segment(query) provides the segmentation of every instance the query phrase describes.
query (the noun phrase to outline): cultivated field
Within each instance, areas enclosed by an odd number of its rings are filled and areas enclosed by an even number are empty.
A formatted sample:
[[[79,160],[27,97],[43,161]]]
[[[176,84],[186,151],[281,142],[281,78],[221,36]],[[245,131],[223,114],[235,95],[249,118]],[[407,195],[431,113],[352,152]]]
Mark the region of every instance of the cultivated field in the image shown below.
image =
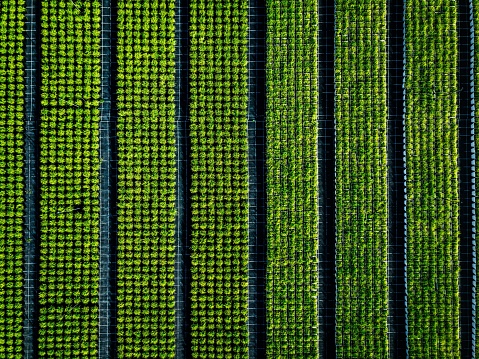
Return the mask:
[[[255,359],[476,358],[476,256],[475,156],[477,146],[475,104],[479,86],[479,0],[390,1],[382,0],[139,0],[1,0],[0,5],[0,358],[100,358]]]

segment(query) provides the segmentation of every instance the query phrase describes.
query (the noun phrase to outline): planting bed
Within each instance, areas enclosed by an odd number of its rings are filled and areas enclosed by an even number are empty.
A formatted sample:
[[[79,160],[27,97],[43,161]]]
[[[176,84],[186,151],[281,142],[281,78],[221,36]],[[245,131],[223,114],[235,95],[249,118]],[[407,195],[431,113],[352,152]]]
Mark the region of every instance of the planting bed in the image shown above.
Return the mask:
[[[386,40],[386,1],[360,1],[353,7],[349,1],[336,1],[335,93],[336,149],[336,268],[336,341],[338,358],[363,358],[373,355],[377,358],[386,358],[388,353],[388,297],[387,274],[388,235],[387,148],[387,96],[386,69],[387,63]]]

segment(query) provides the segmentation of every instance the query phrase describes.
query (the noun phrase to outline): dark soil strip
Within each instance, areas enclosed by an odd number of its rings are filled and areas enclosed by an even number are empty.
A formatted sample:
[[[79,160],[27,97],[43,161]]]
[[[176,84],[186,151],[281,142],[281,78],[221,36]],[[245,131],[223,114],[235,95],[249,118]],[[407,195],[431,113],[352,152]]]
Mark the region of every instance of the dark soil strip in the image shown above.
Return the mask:
[[[405,136],[403,126],[404,108],[403,89],[404,37],[404,1],[388,0],[388,7],[388,143],[388,173],[389,235],[388,268],[389,300],[389,342],[391,358],[407,358],[406,311],[406,280],[405,251],[406,247],[405,224],[405,210],[404,203],[405,199],[404,152]]]
[[[102,0],[101,15],[101,96],[100,119],[100,247],[99,325],[99,358],[116,358],[116,322],[117,304],[116,300],[117,226],[117,207],[116,203],[117,195],[117,141],[116,136],[117,108],[114,96],[116,92],[115,80],[116,68],[116,20],[117,6],[115,0]]]
[[[189,314],[191,310],[189,296],[191,284],[190,261],[189,251],[191,222],[190,195],[190,184],[191,180],[189,154],[190,150],[189,131],[189,52],[189,0],[176,0],[175,26],[176,48],[175,52],[176,74],[175,90],[176,116],[177,170],[177,205],[176,228],[176,252],[175,275],[176,297],[176,359],[186,359],[191,357],[190,342],[191,344]]]
[[[26,0],[25,46],[25,166],[24,170],[25,180],[25,220],[24,271],[25,275],[24,290],[24,353],[23,357],[27,359],[34,358],[38,344],[38,298],[39,252],[39,192],[38,188],[39,182],[39,130],[40,108],[40,41],[39,37],[40,31],[40,0]]]
[[[319,133],[318,142],[319,184],[319,282],[318,289],[319,333],[319,353],[321,358],[327,359],[336,357],[335,337],[335,304],[336,294],[335,271],[335,140],[334,107],[334,0],[319,0],[319,17],[318,78],[319,94],[318,119]]]
[[[475,265],[475,223],[473,223],[475,196],[474,182],[472,182],[474,169],[473,160],[474,137],[472,135],[473,124],[471,95],[473,82],[471,69],[472,61],[470,49],[473,33],[471,27],[472,13],[470,7],[469,0],[458,0],[458,21],[457,26],[459,39],[458,44],[459,57],[458,72],[458,108],[459,138],[460,216],[460,244],[459,248],[460,274],[459,282],[460,296],[460,318],[461,358],[471,358],[475,340],[473,333],[473,323],[475,323],[473,301],[475,294],[474,286],[475,282],[473,266]]]
[[[249,0],[248,66],[248,146],[249,198],[249,301],[248,309],[249,353],[249,359],[260,359],[266,357],[266,208],[266,134],[265,130],[266,124],[266,31],[266,7],[265,0]]]

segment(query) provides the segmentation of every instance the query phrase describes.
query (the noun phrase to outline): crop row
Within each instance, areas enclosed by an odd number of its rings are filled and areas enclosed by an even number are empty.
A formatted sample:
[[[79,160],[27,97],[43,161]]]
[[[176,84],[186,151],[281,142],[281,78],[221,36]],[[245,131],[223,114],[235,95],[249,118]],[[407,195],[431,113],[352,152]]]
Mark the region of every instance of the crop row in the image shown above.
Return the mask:
[[[23,264],[22,260],[23,250],[23,194],[24,190],[23,175],[24,87],[24,49],[23,18],[25,10],[25,0],[6,0],[1,3],[0,26],[0,175],[0,325],[0,358],[22,358],[22,335],[23,313],[22,309],[23,293]]]
[[[176,174],[175,151],[175,113],[174,96],[175,66],[174,1],[145,0],[133,2],[122,0],[118,2],[118,78],[117,87],[119,115],[118,120],[118,317],[118,358],[175,358],[175,289],[174,285],[175,251],[175,196]]]
[[[409,348],[411,358],[459,358],[460,353],[459,322],[459,261],[458,256],[459,234],[458,134],[457,113],[457,12],[455,0],[436,0],[426,3],[421,0],[407,1],[406,14],[406,139],[407,197],[406,205],[407,217],[407,256]]]
[[[387,92],[386,76],[387,56],[386,39],[387,33],[386,12],[386,1],[362,0],[355,2],[340,0],[336,2],[335,67],[336,173],[336,340],[338,358],[388,358],[388,328],[387,324],[388,308],[387,264],[388,227],[387,198]]]
[[[190,107],[191,123],[190,128],[191,150],[191,219],[192,223],[191,242],[191,346],[192,358],[248,358],[247,320],[248,216],[247,131],[247,54],[248,0],[223,0],[217,1],[191,0],[190,5],[190,92],[191,98]]]
[[[267,61],[266,65],[267,85],[267,201],[268,205],[267,218],[267,356],[273,358],[317,358],[318,319],[317,302],[318,197],[317,144],[318,129],[317,124],[317,39],[318,5],[316,0],[267,0]]]
[[[99,257],[98,253],[99,233],[99,159],[98,155],[100,88],[100,2],[96,0],[78,2],[57,0],[43,0],[41,4],[41,69],[42,73],[40,135],[40,263],[39,290],[39,335],[38,352],[40,358],[96,358],[98,354],[98,307]]]
[[[474,106],[479,102],[479,30],[479,0],[474,0],[469,4],[472,6],[473,20],[472,24],[474,33],[474,42],[470,44],[474,46],[473,60],[474,68],[473,78],[474,82]],[[479,152],[479,112],[474,108],[474,128],[475,150],[476,156]],[[476,304],[479,300],[479,291],[476,284]],[[476,221],[479,217],[479,208],[476,203]],[[479,254],[479,247],[476,241],[476,259]],[[479,331],[476,329],[476,344],[479,340]],[[477,181],[477,170],[479,167],[476,162],[475,167],[476,171],[475,178]],[[475,190],[476,194],[479,193],[479,189],[475,183]],[[479,350],[476,349],[476,358],[479,358]],[[478,321],[476,316],[476,318],[476,324]]]

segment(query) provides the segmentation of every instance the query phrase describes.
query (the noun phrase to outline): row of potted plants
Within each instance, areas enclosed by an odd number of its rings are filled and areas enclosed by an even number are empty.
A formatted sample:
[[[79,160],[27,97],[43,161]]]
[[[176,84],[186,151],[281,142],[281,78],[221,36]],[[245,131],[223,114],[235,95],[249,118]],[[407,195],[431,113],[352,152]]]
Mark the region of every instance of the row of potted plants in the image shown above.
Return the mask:
[[[99,216],[99,157],[98,153],[100,88],[100,2],[96,0],[78,2],[54,0],[46,0],[41,3],[41,26],[42,30],[40,42],[42,50],[41,64],[42,68],[40,136],[40,256],[38,356],[46,358],[66,358],[71,357],[96,358],[98,354]]]
[[[355,2],[338,0],[335,9],[335,121],[336,143],[336,340],[336,358],[388,358],[388,286],[387,282],[388,268],[387,258],[388,250],[387,123],[388,117],[387,92],[387,1],[360,0]]]
[[[24,37],[22,16],[25,12],[25,0],[7,0],[2,2],[0,22],[0,160],[0,308],[0,357],[18,359],[22,358],[23,296],[23,238],[24,184],[23,180],[24,110]]]
[[[406,141],[407,199],[406,203],[407,225],[407,294],[409,337],[409,355],[413,357],[460,358],[459,310],[459,193],[457,95],[458,33],[456,25],[458,20],[456,0],[435,0],[426,4],[420,0],[406,1],[406,115],[405,119]]]
[[[191,179],[192,232],[191,237],[191,350],[192,358],[248,358],[247,313],[248,294],[247,285],[248,238],[247,225],[248,216],[247,137],[247,67],[246,56],[247,50],[248,0],[223,0],[211,2],[192,0],[190,4],[190,30],[191,44],[190,51]]]
[[[118,145],[118,304],[118,357],[123,358],[147,357],[152,358],[175,358],[175,352],[175,205],[176,167],[174,87],[175,83],[175,34],[174,17],[175,1],[142,0],[134,2],[123,0],[118,2],[118,69],[117,90],[119,114],[117,127]]]
[[[318,19],[318,2],[314,0],[267,0],[267,53],[266,68],[267,92],[266,135],[267,147],[267,279],[266,283],[267,305],[267,356],[273,358],[314,358],[318,357],[317,342],[318,334],[317,281],[318,259],[318,172],[317,161],[318,149],[317,102],[318,96],[317,81],[318,73],[317,69],[318,47],[317,41]]]

